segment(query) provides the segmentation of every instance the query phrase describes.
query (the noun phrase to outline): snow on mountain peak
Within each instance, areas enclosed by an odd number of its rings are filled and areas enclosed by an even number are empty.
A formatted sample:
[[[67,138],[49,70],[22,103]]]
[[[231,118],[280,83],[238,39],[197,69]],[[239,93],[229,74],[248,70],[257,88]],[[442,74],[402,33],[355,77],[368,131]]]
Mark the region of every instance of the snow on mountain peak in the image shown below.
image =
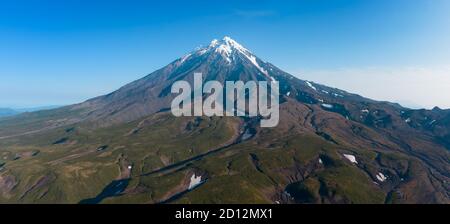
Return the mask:
[[[221,40],[215,39],[212,40],[208,46],[208,47],[201,48],[197,50],[197,55],[202,55],[208,52],[212,52],[219,53],[230,65],[234,58],[233,55],[234,52],[239,53],[245,55],[245,57],[251,60],[254,58],[250,51],[234,40],[228,36],[224,36]],[[184,59],[179,61],[184,62]]]
[[[225,56],[229,56],[235,49],[238,52],[249,55],[251,52],[240,44],[228,36],[224,36],[221,40],[215,39],[212,40],[207,48],[201,49],[204,50],[214,50],[214,52],[219,52],[217,53],[225,54]]]
[[[209,48],[213,48],[213,47],[217,46],[217,45],[219,41],[217,39],[213,39],[210,43]]]
[[[190,56],[194,55],[202,55],[208,53],[217,53],[227,61],[230,66],[237,56],[238,57],[248,60],[252,64],[265,76],[270,80],[274,81],[273,77],[270,76],[268,71],[261,66],[258,62],[257,58],[251,52],[229,36],[224,36],[221,40],[213,39],[208,46],[195,50],[197,52],[186,55],[179,59],[180,64],[187,60]]]
[[[235,42],[237,42],[228,36],[224,36],[222,40],[224,41]]]
[[[242,52],[250,52],[250,51],[234,40],[228,36],[225,36],[222,40],[222,42],[226,45],[236,49]]]
[[[263,74],[271,80],[273,80],[273,79],[265,69],[261,66],[259,64],[256,59],[256,58],[251,52],[236,41],[229,37],[230,36],[225,36],[220,41],[216,39],[213,40],[209,46],[208,49],[214,49],[214,52],[216,52],[223,56],[230,64],[232,61],[233,55],[232,57],[234,51],[235,52],[241,54]]]

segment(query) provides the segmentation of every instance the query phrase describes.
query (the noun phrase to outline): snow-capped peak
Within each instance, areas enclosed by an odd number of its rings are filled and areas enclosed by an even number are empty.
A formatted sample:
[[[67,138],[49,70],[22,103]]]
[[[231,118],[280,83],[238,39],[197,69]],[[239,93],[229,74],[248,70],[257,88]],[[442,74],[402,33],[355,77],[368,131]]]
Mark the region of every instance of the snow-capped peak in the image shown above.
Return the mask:
[[[213,39],[207,47],[199,48],[194,52],[186,55],[179,59],[177,63],[181,64],[189,58],[194,55],[198,55],[198,56],[211,53],[218,54],[224,59],[231,65],[236,58],[240,58],[245,59],[250,63],[254,65],[259,71],[259,72],[270,80],[275,82],[275,79],[269,75],[269,72],[263,66],[258,63],[257,57],[250,52],[250,51],[234,40],[228,36],[224,36],[221,40]]]
[[[213,51],[216,52],[223,54],[228,57],[229,56],[235,51],[248,55],[252,53],[251,52],[240,44],[228,36],[224,36],[221,40],[215,39],[213,39],[210,43],[208,47],[200,50],[202,52],[215,50]]]
[[[235,48],[237,50],[241,52],[245,52],[250,53],[250,51],[237,42],[231,38],[227,36],[225,36],[222,40],[222,42],[226,45],[232,47],[230,48]]]

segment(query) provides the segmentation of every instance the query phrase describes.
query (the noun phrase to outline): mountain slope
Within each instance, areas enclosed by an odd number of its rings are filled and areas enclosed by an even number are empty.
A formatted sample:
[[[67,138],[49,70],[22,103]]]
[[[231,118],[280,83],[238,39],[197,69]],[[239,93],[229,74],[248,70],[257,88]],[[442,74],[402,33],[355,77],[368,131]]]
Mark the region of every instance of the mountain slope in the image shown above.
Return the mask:
[[[392,103],[375,101],[337,89],[299,79],[262,60],[231,38],[211,41],[209,46],[193,51],[158,70],[107,95],[98,97],[79,104],[42,112],[29,113],[0,121],[0,201],[24,203],[37,202],[100,203],[345,203],[449,203],[450,157],[450,112],[446,110],[411,110]],[[276,80],[280,82],[280,124],[274,128],[259,128],[259,118],[219,117],[175,117],[167,111],[174,96],[170,91],[171,84],[179,79],[193,83],[193,72],[202,72],[205,80],[231,81]]]

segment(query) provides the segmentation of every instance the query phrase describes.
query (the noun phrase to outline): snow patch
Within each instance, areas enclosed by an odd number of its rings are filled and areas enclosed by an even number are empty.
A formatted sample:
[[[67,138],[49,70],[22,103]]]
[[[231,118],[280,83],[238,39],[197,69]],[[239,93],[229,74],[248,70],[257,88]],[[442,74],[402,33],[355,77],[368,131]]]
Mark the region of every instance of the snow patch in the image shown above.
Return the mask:
[[[358,164],[358,163],[355,156],[353,155],[347,154],[343,154],[343,156],[349,160],[349,161],[353,163]]]
[[[237,42],[228,36],[225,36],[223,39],[223,40],[227,45],[232,46],[237,49],[241,51],[245,51],[249,52],[249,51]]]
[[[186,54],[188,55],[183,56],[180,60],[179,64],[181,64],[185,62],[192,54]]]
[[[218,45],[219,41],[217,39],[213,39],[210,44],[209,47],[212,48]]]
[[[380,182],[384,182],[387,178],[383,173],[379,172],[376,176],[376,177]]]
[[[323,162],[320,157],[318,161],[320,164],[323,164]]]
[[[410,117],[409,119],[408,117],[405,121],[406,123],[410,123],[411,121]]]
[[[222,44],[223,45],[221,45],[215,49],[215,52],[217,52],[221,54],[230,64],[231,61],[230,56],[232,52],[231,46]]]
[[[193,189],[194,188],[200,184],[201,184],[201,176],[198,176],[198,177],[194,174],[193,174],[190,179],[190,183],[188,189],[189,190]]]
[[[198,54],[201,55],[205,54],[208,50],[207,48],[203,49],[202,49],[198,51]]]
[[[287,92],[287,94],[285,95],[290,96],[290,93],[292,92]]]
[[[269,76],[267,71],[265,70],[257,63],[256,58],[255,56],[246,54],[247,53],[243,53],[244,57],[245,55],[249,61],[256,67],[257,67],[260,72],[267,76]],[[273,77],[269,77],[272,79],[273,79]]]
[[[333,107],[333,105],[324,103],[322,104],[321,105],[321,106],[328,109],[332,109]]]
[[[309,81],[305,81],[308,86],[314,90],[317,91],[317,88],[310,83]]]
[[[364,109],[360,111],[363,113],[369,113],[369,110],[368,109]]]

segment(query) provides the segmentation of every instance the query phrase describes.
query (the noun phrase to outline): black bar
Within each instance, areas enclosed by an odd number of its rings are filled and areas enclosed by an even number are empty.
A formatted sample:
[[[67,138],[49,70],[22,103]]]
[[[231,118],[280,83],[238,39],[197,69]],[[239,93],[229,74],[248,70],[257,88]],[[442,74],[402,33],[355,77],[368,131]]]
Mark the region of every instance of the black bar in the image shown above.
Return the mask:
[[[436,223],[440,218],[445,220],[450,209],[450,205],[0,205],[0,215],[3,224],[5,219],[19,223],[28,220],[35,222],[51,222],[64,223],[68,221],[77,223],[108,222],[128,224],[133,223],[171,223],[175,224],[192,223],[307,223],[341,222],[352,223],[364,223],[368,221],[373,221],[384,223],[415,221],[423,218],[429,223]],[[201,216],[200,211],[209,212],[207,217]],[[176,218],[180,212],[185,216]]]

